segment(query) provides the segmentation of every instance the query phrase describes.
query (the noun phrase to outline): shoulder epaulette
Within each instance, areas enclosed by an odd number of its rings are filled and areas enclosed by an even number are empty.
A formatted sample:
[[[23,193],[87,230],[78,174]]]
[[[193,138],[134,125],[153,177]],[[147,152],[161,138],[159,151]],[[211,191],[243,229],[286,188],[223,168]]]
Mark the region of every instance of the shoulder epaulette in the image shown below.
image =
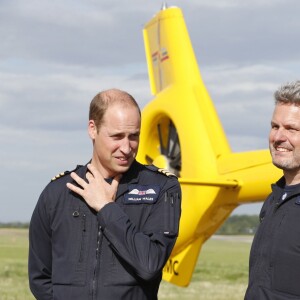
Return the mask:
[[[65,175],[70,173],[70,171],[67,171],[60,173],[55,176],[50,180],[53,181],[64,176],[65,176]]]
[[[170,177],[174,177],[178,178],[177,177],[174,173],[171,172],[167,169],[160,168],[157,170],[160,174],[161,173],[166,176]]]
[[[167,169],[159,168],[153,165],[146,165],[146,167],[152,171],[160,173],[168,177],[174,177],[178,178],[177,177],[174,173],[171,172]]]
[[[71,171],[65,171],[58,174],[51,179],[51,182],[56,180],[57,179],[62,177],[66,175],[71,173],[72,172],[77,170],[80,166],[81,165],[77,165],[75,169]]]

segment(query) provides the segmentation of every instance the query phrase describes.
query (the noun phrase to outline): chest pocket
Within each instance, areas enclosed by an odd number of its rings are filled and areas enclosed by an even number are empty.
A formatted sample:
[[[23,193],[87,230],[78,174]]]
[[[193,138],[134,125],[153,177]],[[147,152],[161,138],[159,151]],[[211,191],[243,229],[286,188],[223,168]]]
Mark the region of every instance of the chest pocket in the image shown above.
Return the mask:
[[[53,239],[52,252],[53,258],[52,273],[52,278],[53,284],[84,285],[86,281],[86,276],[88,243],[88,239],[90,235],[91,213],[86,207],[78,205],[71,205],[56,211],[56,216],[60,215],[59,219],[56,223],[56,227],[53,231]]]

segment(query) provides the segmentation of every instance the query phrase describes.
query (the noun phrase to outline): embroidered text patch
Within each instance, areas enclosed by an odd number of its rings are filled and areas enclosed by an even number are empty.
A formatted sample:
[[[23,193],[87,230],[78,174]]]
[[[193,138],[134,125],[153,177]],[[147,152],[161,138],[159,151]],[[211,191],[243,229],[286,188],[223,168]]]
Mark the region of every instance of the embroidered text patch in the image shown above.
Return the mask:
[[[156,185],[129,185],[129,191],[128,193],[124,195],[124,203],[127,204],[140,204],[145,203],[152,204],[156,202],[158,198],[160,190],[160,187]]]

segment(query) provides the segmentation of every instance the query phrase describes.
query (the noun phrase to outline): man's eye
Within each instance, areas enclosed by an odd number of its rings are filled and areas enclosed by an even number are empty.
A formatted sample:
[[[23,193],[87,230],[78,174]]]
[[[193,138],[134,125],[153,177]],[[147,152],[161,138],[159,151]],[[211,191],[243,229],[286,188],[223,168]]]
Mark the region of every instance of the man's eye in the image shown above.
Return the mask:
[[[288,131],[292,132],[296,132],[299,131],[295,128],[289,128]]]
[[[119,140],[123,138],[123,137],[119,135],[115,135],[110,137],[115,140]]]
[[[138,140],[139,138],[139,134],[135,134],[130,136],[130,140]]]

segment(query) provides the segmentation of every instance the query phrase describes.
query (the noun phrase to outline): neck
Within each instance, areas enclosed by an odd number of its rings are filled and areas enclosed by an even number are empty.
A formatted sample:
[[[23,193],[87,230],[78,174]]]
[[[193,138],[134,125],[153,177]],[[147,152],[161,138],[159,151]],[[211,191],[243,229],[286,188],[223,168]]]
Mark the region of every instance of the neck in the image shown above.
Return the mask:
[[[95,168],[96,166],[97,171],[101,174],[103,178],[112,178],[117,174],[113,174],[108,171],[109,170],[104,169],[102,165],[100,164],[99,160],[94,157],[93,157],[91,161],[91,163]]]
[[[292,185],[299,184],[300,182],[300,175],[299,171],[295,172],[290,172],[284,171],[284,175],[286,183],[286,185]]]

